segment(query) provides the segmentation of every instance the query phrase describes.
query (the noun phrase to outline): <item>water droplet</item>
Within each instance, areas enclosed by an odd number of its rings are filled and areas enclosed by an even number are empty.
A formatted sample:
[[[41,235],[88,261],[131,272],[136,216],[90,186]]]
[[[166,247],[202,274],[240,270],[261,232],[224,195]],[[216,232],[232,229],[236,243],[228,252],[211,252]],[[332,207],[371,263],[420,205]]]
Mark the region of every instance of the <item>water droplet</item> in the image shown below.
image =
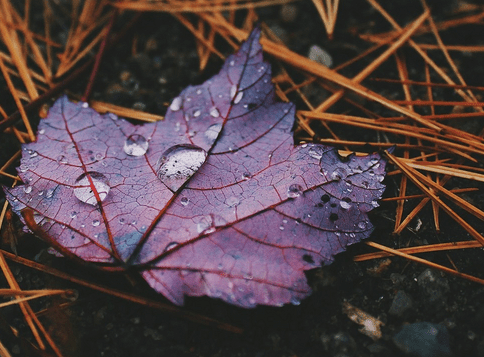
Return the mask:
[[[125,219],[123,218],[121,218],[118,220],[120,224],[124,225],[125,223]]]
[[[134,156],[138,157],[144,155],[147,151],[149,146],[149,142],[146,140],[144,136],[137,134],[131,134],[126,140],[124,144],[123,150],[127,155]]]
[[[230,98],[232,99],[236,96],[237,92],[237,84],[236,86],[235,84],[231,86],[230,91]]]
[[[117,115],[113,113],[109,113],[108,115],[110,119],[114,120],[118,120],[118,116]]]
[[[220,123],[219,123],[211,125],[207,130],[206,129],[205,136],[211,144],[212,143],[216,140],[219,134],[222,129],[222,124]]]
[[[90,243],[90,239],[86,237],[83,242],[85,243],[83,244],[89,244]]]
[[[44,197],[48,198],[51,198],[53,196],[54,190],[55,189],[48,189],[46,192],[46,196]]]
[[[251,178],[251,174],[248,172],[244,172],[242,176],[242,179],[245,180],[249,180]]]
[[[230,207],[235,207],[240,204],[240,200],[236,197],[235,196],[231,196],[224,202]]]
[[[77,212],[73,211],[70,213],[70,217],[73,219],[75,219],[77,216]]]
[[[39,191],[38,195],[41,196],[44,194],[44,191]]]
[[[209,112],[211,116],[215,118],[219,117],[220,114],[217,108],[213,107],[209,110],[211,111]]]
[[[294,297],[292,297],[291,300],[291,304],[295,305],[296,306],[300,305],[301,301]]]
[[[342,208],[347,210],[347,209],[351,208],[351,204],[345,201],[340,201],[340,205]]]
[[[181,107],[182,101],[181,97],[176,97],[172,102],[169,108],[172,111],[178,111]]]
[[[284,226],[280,225],[282,226],[279,226],[279,228],[282,232],[284,230]]]
[[[358,226],[359,228],[364,230],[365,228],[366,230],[366,222],[362,221],[358,223]]]
[[[180,200],[180,201],[183,206],[187,206],[189,203],[189,198],[185,197],[182,197]]]
[[[43,135],[45,133],[45,129],[40,129],[38,132],[39,135]]]
[[[342,168],[337,168],[332,172],[331,177],[331,179],[337,181],[341,180],[342,178],[346,177],[346,170]]]
[[[30,158],[33,158],[39,155],[38,154],[36,151],[32,150],[28,150],[28,151]]]
[[[178,243],[176,242],[171,242],[167,244],[164,250],[164,252],[169,251],[173,249],[178,246]]]
[[[88,204],[95,206],[97,203],[97,199],[94,191],[96,191],[99,197],[100,201],[103,201],[109,193],[110,189],[107,178],[103,174],[96,172],[88,172],[81,175],[77,178],[75,182],[74,195],[81,201]],[[92,180],[92,186],[90,185]]]
[[[308,153],[311,157],[316,159],[319,160],[322,158],[323,152],[323,148],[319,146],[313,146],[309,149]]]
[[[103,159],[104,157],[105,156],[101,153],[97,153],[95,156],[96,160],[99,161]]]
[[[379,205],[377,201],[373,201],[371,202],[372,206],[376,208],[377,207],[379,207]]]
[[[29,166],[25,164],[21,164],[19,168],[21,173],[28,171],[29,167]]]
[[[234,66],[235,62],[234,60],[231,60],[229,64],[231,65],[229,66]]]
[[[238,92],[234,99],[234,104],[238,104],[242,99],[244,94],[241,90],[240,92]]]
[[[202,91],[201,89],[197,89],[196,92],[197,95],[199,95],[203,92]]]
[[[83,104],[81,104],[83,108],[88,108],[89,106],[90,105],[86,102],[80,102]]]
[[[283,224],[286,224],[288,221],[285,219],[282,220]]]
[[[92,221],[92,226],[96,227],[100,225],[100,221],[96,219]]]
[[[303,188],[301,185],[297,184],[291,184],[288,188],[287,192],[287,196],[290,198],[295,198],[301,196],[303,193]]]
[[[223,266],[220,262],[217,266],[218,271],[219,270],[222,270],[223,268]]]
[[[199,117],[201,115],[201,111],[200,110],[196,110],[193,114],[194,117]]]
[[[356,234],[355,236],[355,233],[350,233],[349,236],[351,238],[355,238]]]
[[[66,164],[68,163],[68,159],[63,155],[59,155],[56,160],[58,162],[56,163],[62,164]]]
[[[32,187],[30,186],[24,186],[23,188],[24,192],[28,194],[32,192]]]
[[[158,162],[159,167],[157,171],[157,175],[164,184],[172,190],[175,191],[179,189],[201,166],[205,161],[207,154],[205,150],[197,146],[186,144],[181,145],[176,145],[171,147],[164,152]]]
[[[305,143],[301,145],[302,148],[306,148],[308,145],[309,144]]]

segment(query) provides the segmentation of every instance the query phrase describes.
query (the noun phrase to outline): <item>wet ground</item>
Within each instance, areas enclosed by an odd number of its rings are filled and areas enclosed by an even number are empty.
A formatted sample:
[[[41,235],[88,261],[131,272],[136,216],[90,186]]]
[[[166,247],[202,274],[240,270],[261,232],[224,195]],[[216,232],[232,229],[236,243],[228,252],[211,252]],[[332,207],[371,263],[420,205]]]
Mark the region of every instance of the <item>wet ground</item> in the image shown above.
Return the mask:
[[[400,258],[383,259],[357,263],[352,260],[355,255],[371,250],[363,244],[357,244],[339,256],[331,266],[310,271],[307,276],[315,293],[298,306],[266,307],[245,310],[206,298],[188,298],[185,309],[243,328],[244,333],[238,334],[196,323],[85,288],[15,264],[10,265],[23,289],[52,288],[72,288],[78,291],[78,299],[64,307],[58,307],[66,300],[50,298],[33,303],[34,308],[50,308],[40,317],[66,356],[215,356],[407,356],[404,351],[413,352],[418,356],[484,356],[484,286],[438,272]],[[218,71],[223,62],[214,58],[204,72],[198,72],[198,60],[193,38],[178,21],[166,14],[146,14],[132,31],[137,35],[136,55],[132,54],[132,37],[128,37],[104,58],[92,98],[163,115],[168,103],[187,85],[200,83]],[[326,39],[324,28],[310,2],[298,2],[293,5],[294,20],[278,7],[257,10],[261,19],[275,31],[293,51],[306,55],[311,45],[317,45],[329,52],[337,65],[361,52],[367,45],[352,34],[350,30],[359,32],[391,30],[388,24],[368,5],[360,1],[342,1],[334,40]],[[428,244],[469,239],[462,228],[442,214],[441,231],[435,232],[430,206],[423,210],[407,230],[399,236],[392,235],[395,204],[389,202],[372,212],[371,218],[376,228],[371,240],[396,248],[409,245]],[[71,274],[160,301],[165,301],[139,280],[129,282],[124,277],[92,272],[65,260],[56,258],[46,253],[46,246],[33,236],[22,235],[17,245],[18,255],[36,259]],[[483,251],[473,250],[426,254],[425,258],[440,264],[449,265],[449,257],[460,271],[482,277]],[[32,339],[27,328],[16,308],[1,310],[1,317],[19,329],[20,339],[10,337],[1,326],[1,340],[15,356],[38,355],[30,350],[24,340]],[[482,85],[484,77],[482,54],[464,54],[452,52],[469,85]],[[350,320],[348,311],[343,309],[348,303],[381,322],[382,338],[372,339],[360,331],[361,326]],[[402,26],[422,12],[416,0],[405,5],[391,4],[388,10]],[[445,42],[455,44],[482,44],[482,40],[475,37],[476,27],[443,32]],[[408,49],[406,53],[411,79],[422,80],[422,62]],[[384,65],[373,77],[398,78],[395,65]],[[458,2],[450,1],[444,6],[434,1],[438,5],[436,20],[444,19]],[[465,197],[484,210],[484,195],[482,191]],[[395,196],[399,183],[388,177],[386,197]],[[383,94],[389,98],[402,97],[397,86],[388,85]],[[315,85],[305,92],[310,98],[323,101],[322,93]],[[69,88],[73,93],[81,94],[86,84],[82,80]],[[451,181],[448,187],[462,187],[472,184],[462,181]],[[443,91],[435,93],[443,100],[452,99],[452,93]],[[222,44],[218,48],[228,55],[232,50]],[[346,128],[348,137],[362,135]],[[1,151],[11,153],[18,149],[6,146]],[[482,222],[472,222],[480,231],[484,229]],[[159,24],[154,32],[148,24]],[[410,201],[406,208],[407,214],[413,207]],[[295,99],[298,109],[304,105]]]

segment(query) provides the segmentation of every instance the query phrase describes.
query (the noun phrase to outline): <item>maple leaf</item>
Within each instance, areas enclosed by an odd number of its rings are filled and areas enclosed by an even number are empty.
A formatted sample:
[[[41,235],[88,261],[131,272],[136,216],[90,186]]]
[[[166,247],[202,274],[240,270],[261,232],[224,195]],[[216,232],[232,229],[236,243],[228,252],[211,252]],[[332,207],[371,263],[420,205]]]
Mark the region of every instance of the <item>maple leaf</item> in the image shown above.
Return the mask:
[[[342,161],[335,148],[316,144],[294,145],[291,129],[294,123],[294,104],[276,102],[269,65],[263,61],[259,30],[255,30],[237,53],[228,58],[220,73],[201,85],[188,87],[172,101],[164,121],[137,126],[110,114],[102,116],[83,103],[74,104],[64,97],[56,101],[46,118],[40,122],[37,141],[24,145],[19,174],[25,185],[4,189],[13,209],[32,230],[48,240],[62,255],[80,258],[85,261],[122,266],[137,266],[149,285],[176,304],[182,304],[185,295],[215,297],[239,306],[296,304],[311,293],[303,271],[328,263],[347,246],[369,236],[373,228],[367,215],[382,195],[385,162],[377,153],[362,157],[351,155]]]

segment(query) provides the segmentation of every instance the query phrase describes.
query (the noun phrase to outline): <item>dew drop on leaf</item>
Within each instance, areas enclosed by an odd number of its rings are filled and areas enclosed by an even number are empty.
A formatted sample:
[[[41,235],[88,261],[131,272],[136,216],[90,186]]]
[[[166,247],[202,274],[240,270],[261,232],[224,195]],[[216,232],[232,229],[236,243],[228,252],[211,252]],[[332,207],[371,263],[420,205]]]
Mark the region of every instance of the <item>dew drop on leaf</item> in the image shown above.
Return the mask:
[[[235,196],[231,196],[224,202],[230,207],[235,207],[240,204],[240,200],[236,197]]]
[[[219,117],[220,114],[217,108],[213,107],[214,108],[211,108],[209,113],[210,113],[211,116],[215,118]]]
[[[180,201],[183,206],[187,206],[189,203],[189,199],[186,197],[182,197],[180,200]]]
[[[236,86],[235,84],[231,86],[230,91],[230,98],[232,99],[236,96],[237,92],[237,84]]]
[[[238,93],[237,94],[234,99],[234,104],[237,104],[242,100],[243,96],[243,92],[241,91]]]
[[[181,108],[182,100],[180,97],[176,97],[172,102],[169,108],[172,111],[177,111]]]
[[[332,172],[331,177],[332,180],[338,181],[345,177],[346,175],[346,170],[342,168],[338,167]]]
[[[59,155],[56,160],[59,164],[67,164],[68,162],[67,158],[63,155]]]
[[[217,123],[212,125],[207,129],[205,133],[205,137],[208,139],[209,143],[213,143],[217,138],[219,134],[222,129],[222,125],[221,123]]]
[[[149,146],[149,142],[146,140],[144,136],[138,134],[134,134],[129,136],[126,140],[124,144],[123,150],[127,155],[134,156],[138,157],[144,155],[147,151]]]
[[[54,189],[48,189],[46,192],[46,196],[44,197],[48,198],[52,198],[54,191]]]
[[[27,194],[32,192],[32,187],[30,186],[24,186],[24,188],[23,188],[25,193],[27,193]]]
[[[93,220],[92,222],[92,226],[96,227],[100,225],[100,221],[96,219],[97,220]]]
[[[110,187],[107,178],[103,174],[96,172],[88,172],[81,175],[77,178],[75,182],[74,195],[81,201],[88,204],[95,206],[97,203],[97,199],[94,190],[96,191],[99,197],[100,201],[103,201],[107,196],[110,190]],[[92,187],[91,184],[91,180],[92,182]]]
[[[175,145],[166,150],[162,155],[158,161],[158,166],[157,175],[162,182],[169,188],[174,191],[176,191],[198,170],[205,161],[208,152],[197,146],[188,144],[183,144],[181,145]]]
[[[200,110],[196,110],[193,114],[193,115],[195,118],[200,116],[201,115],[201,111]]]
[[[340,201],[340,206],[344,209],[349,209],[351,206],[351,204],[345,201]]]
[[[358,227],[361,229],[366,229],[366,222],[362,221],[358,223]]]
[[[308,152],[309,156],[318,160],[320,160],[322,157],[322,148],[318,146],[314,146],[316,147],[311,147]]]
[[[298,197],[303,193],[303,189],[301,185],[297,184],[292,184],[288,187],[287,196],[290,198],[294,198]]]

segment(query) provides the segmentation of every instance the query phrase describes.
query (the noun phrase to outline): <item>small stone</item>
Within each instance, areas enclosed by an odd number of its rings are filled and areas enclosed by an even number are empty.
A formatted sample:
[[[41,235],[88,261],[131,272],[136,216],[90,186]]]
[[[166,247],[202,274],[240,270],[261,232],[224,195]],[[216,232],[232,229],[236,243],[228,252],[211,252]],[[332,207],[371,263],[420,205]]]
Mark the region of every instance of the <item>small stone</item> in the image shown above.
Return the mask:
[[[402,316],[408,309],[412,308],[412,300],[409,295],[404,292],[406,291],[400,290],[395,294],[394,300],[393,298],[392,304],[389,310],[389,314],[397,316]]]
[[[329,68],[331,68],[333,64],[333,61],[331,55],[326,51],[320,47],[316,45],[312,45],[308,53],[308,58],[313,61],[320,63]]]
[[[394,335],[393,341],[398,348],[404,352],[415,356],[424,357],[443,357],[451,355],[449,344],[449,334],[446,327],[440,324],[435,324],[428,322],[419,322],[403,326],[400,332]]]

